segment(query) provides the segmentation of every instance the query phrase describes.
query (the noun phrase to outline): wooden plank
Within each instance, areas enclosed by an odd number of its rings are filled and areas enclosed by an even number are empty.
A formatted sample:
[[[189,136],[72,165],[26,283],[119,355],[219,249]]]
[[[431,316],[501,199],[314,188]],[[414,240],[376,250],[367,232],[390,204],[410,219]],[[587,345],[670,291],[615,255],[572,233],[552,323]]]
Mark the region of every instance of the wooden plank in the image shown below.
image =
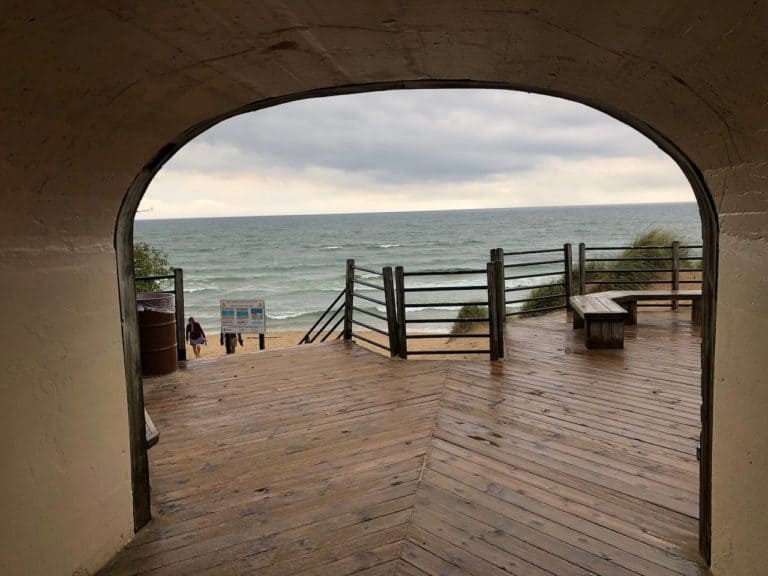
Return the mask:
[[[570,311],[571,307],[570,298],[573,294],[573,289],[572,285],[573,283],[572,260],[572,243],[565,243],[563,247],[564,269],[564,279],[565,287],[564,285],[565,295],[566,309]]]
[[[499,497],[500,493],[495,488],[490,492],[440,474],[432,472],[425,476],[426,485],[421,490],[441,490],[455,496],[451,501],[454,506],[460,505],[461,500],[481,507],[483,517],[493,517],[492,523],[506,532],[526,538],[529,543],[540,547],[561,558],[565,557],[574,563],[597,574],[620,574],[624,576],[633,576],[640,574],[659,576],[673,576],[676,572],[639,557],[631,551],[616,546],[615,542],[605,542],[610,531],[600,531],[598,538],[590,532],[599,530],[595,525],[587,527],[583,524],[569,526],[567,522],[540,514],[543,510],[532,511]],[[463,481],[473,483],[479,479],[472,475],[458,474]]]
[[[345,304],[344,311],[343,338],[349,341],[352,337],[352,326],[354,299],[354,259],[347,259],[346,263],[345,284]]]
[[[135,275],[133,257],[133,238],[134,222],[133,218],[142,195],[135,190],[147,185],[153,174],[145,169],[136,179],[121,210],[116,229],[115,242],[117,249],[118,284],[120,304],[128,416],[129,447],[134,531],[139,530],[151,520],[151,508],[148,451],[146,440],[145,406],[141,371],[140,348],[135,286]]]
[[[397,307],[392,269],[391,267],[383,267],[383,283],[385,295],[387,323],[388,339],[391,357],[398,356],[400,344],[397,314]]]
[[[497,294],[498,288],[498,284],[496,279],[497,263],[491,262],[487,262],[486,269],[488,322],[489,330],[489,341],[490,357],[491,361],[496,361],[502,356],[501,351],[501,347],[503,346],[501,333],[504,327],[498,321],[499,300],[501,296]]]
[[[396,300],[397,310],[398,336],[398,344],[399,348],[398,353],[400,358],[407,359],[407,342],[406,301],[404,279],[404,270],[402,266],[398,266],[395,270]]]
[[[175,317],[176,321],[177,355],[178,361],[186,361],[186,325],[184,295],[183,270],[180,268],[173,268],[174,282]]]
[[[586,314],[585,323],[585,340],[587,348],[592,349],[620,349],[624,347],[624,328],[626,313],[622,308],[623,315],[618,315],[618,319],[598,318],[592,317]]]
[[[498,532],[498,528],[478,521],[471,517],[463,514],[454,507],[454,501],[447,502],[448,506],[442,506],[429,497],[425,492],[416,505],[412,522],[421,530],[463,549],[475,556],[481,558],[497,568],[516,574],[524,573],[530,576],[550,576],[555,568],[561,574],[576,574],[579,568],[568,562],[554,557],[535,547],[520,540],[513,535],[505,533],[504,546],[499,548],[491,542],[494,534]]]
[[[158,443],[159,439],[159,434],[154,424],[149,415],[145,410],[146,436],[146,443],[147,449],[151,448]]]
[[[412,564],[402,559],[398,563],[395,572],[395,576],[429,576],[428,573],[421,570]]]
[[[587,354],[560,314],[513,321],[505,329],[516,356],[501,362],[394,362],[346,341],[260,353],[257,359],[242,355],[213,362],[191,362],[189,368],[147,383],[147,404],[164,439],[151,453],[156,519],[102,572],[102,576],[260,573],[275,576],[281,574],[461,574],[702,576],[696,558],[697,473],[694,442],[698,428],[697,337],[688,323],[667,311],[643,314],[645,339],[635,339],[635,327],[627,327],[627,351]]]
[[[695,519],[679,514],[671,514],[666,509],[631,498],[612,490],[606,490],[591,482],[581,480],[569,474],[557,474],[540,463],[522,460],[517,461],[514,467],[498,459],[491,449],[471,449],[440,439],[435,439],[431,458],[447,466],[464,468],[469,472],[481,471],[487,474],[492,473],[495,481],[513,483],[519,491],[578,514],[591,521],[598,521],[608,528],[670,551],[690,549],[690,535],[695,525]]]

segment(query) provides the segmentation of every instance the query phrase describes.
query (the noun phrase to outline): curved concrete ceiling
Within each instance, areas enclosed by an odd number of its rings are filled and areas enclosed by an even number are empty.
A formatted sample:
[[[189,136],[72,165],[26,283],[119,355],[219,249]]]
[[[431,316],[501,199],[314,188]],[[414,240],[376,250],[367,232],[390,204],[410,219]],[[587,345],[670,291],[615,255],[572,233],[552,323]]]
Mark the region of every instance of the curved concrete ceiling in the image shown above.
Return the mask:
[[[768,63],[764,40],[765,4],[737,1],[740,8],[713,2],[703,10],[699,2],[636,4],[615,1],[591,10],[572,2],[522,3],[428,2],[406,7],[393,3],[344,2],[322,7],[305,2],[276,2],[255,8],[235,2],[105,3],[98,5],[72,3],[49,10],[46,2],[32,2],[7,10],[0,56],[6,64],[0,116],[4,125],[3,165],[7,181],[33,182],[33,193],[9,185],[4,191],[24,213],[44,215],[41,205],[57,197],[88,196],[88,224],[77,201],[36,223],[13,218],[2,223],[16,234],[33,235],[55,225],[65,239],[70,228],[101,235],[113,223],[123,195],[135,175],[169,142],[178,141],[187,132],[249,105],[305,92],[375,83],[467,79],[568,96],[647,126],[673,142],[704,171],[717,194],[723,169],[757,160],[767,124],[761,100],[753,97],[766,76],[754,73]],[[66,173],[67,190],[54,173]]]

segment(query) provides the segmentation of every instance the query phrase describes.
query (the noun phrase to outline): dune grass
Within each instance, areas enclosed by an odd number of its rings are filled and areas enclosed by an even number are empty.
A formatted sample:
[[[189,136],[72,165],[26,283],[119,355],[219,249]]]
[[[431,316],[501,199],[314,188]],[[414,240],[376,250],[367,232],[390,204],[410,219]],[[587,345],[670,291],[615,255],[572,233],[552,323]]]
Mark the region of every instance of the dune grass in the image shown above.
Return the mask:
[[[656,282],[669,280],[669,272],[654,272],[655,269],[668,269],[672,267],[672,243],[678,239],[675,232],[661,229],[652,229],[635,237],[630,246],[641,249],[623,250],[617,254],[616,258],[634,258],[639,260],[609,262],[588,262],[589,280],[604,282],[587,286],[587,292],[624,289],[646,289]],[[560,275],[551,284],[531,290],[529,297],[538,299],[523,303],[520,309],[521,317],[535,316],[548,313],[547,311],[535,312],[536,309],[556,307],[564,304],[564,288],[556,285],[564,283],[564,275]],[[478,319],[487,318],[487,307],[478,303],[462,307],[457,316],[458,319]],[[476,323],[456,322],[450,332],[455,335],[469,332]],[[701,267],[701,260],[680,260],[680,270]],[[579,269],[576,265],[572,271],[571,285],[576,288],[579,282]],[[680,258],[690,257],[692,253],[690,249],[680,248],[678,252]],[[620,284],[624,280],[631,280],[640,284]],[[660,250],[651,248],[656,246],[671,246]],[[628,272],[612,272],[612,270],[631,270]],[[648,258],[663,258],[658,260]]]
[[[587,286],[587,292],[624,289],[646,289],[655,282],[669,279],[669,273],[652,271],[655,269],[672,267],[672,248],[658,250],[650,248],[654,246],[670,246],[678,238],[674,232],[661,229],[653,229],[637,236],[631,243],[632,248],[649,248],[636,250],[624,250],[618,254],[616,258],[643,258],[643,260],[608,262],[588,262],[587,270],[592,271],[589,275],[589,280],[602,280],[603,284]],[[527,317],[539,315],[547,312],[528,312],[537,309],[557,306],[564,304],[563,287],[551,285],[533,289],[528,297],[544,299],[525,302],[519,311],[528,313],[519,316]],[[700,267],[701,261],[695,260],[682,260],[679,265],[681,270]],[[578,286],[579,271],[577,265],[572,271],[572,286]],[[678,252],[681,258],[691,256],[691,249],[681,248]],[[556,284],[565,282],[562,274],[552,284]],[[641,283],[638,284],[621,284],[622,279]],[[611,272],[612,269],[631,270],[631,272]],[[661,260],[645,260],[648,258],[664,258]],[[606,271],[598,274],[597,269]]]
[[[483,306],[479,304],[470,304],[462,307],[457,315],[457,319],[475,319],[480,320],[488,318],[488,311],[487,306]],[[462,334],[470,332],[478,323],[472,322],[455,322],[451,330],[452,335]]]

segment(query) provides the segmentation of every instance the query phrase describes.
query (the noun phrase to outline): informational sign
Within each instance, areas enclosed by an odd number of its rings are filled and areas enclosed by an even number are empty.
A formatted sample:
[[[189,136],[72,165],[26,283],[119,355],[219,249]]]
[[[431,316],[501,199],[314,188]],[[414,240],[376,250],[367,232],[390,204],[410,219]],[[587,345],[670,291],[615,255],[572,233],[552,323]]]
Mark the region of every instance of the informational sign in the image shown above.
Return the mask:
[[[266,323],[265,300],[252,300],[220,300],[221,333],[259,334],[263,336],[266,332]]]

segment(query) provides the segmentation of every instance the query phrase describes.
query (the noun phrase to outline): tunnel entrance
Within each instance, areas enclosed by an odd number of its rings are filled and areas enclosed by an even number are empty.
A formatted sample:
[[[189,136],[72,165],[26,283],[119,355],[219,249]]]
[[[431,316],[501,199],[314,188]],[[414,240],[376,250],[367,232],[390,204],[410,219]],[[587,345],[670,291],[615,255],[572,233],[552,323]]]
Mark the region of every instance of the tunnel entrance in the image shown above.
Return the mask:
[[[189,140],[222,119],[218,118],[195,127],[177,141],[168,145],[146,168],[134,183],[122,208],[116,235],[120,273],[120,286],[123,321],[132,440],[132,460],[134,475],[134,508],[137,529],[149,519],[148,463],[143,441],[143,393],[137,365],[135,322],[135,297],[133,291],[133,273],[130,263],[130,250],[134,233],[133,217],[146,188],[161,166]],[[711,200],[697,171],[674,146],[647,128],[623,117],[621,113],[588,103],[634,127],[647,136],[671,156],[680,166],[692,187],[697,198],[702,225],[704,275],[702,285],[703,297],[702,348],[702,435],[700,479],[700,539],[702,552],[707,555],[709,536],[709,489],[711,472],[709,463],[711,415],[711,369],[714,332],[714,317],[717,241],[717,222]],[[401,88],[406,86],[386,84],[378,86],[350,87],[346,89],[297,95],[284,99],[259,103],[233,114],[272,106],[293,100],[344,93]],[[497,85],[488,86],[481,83],[430,83],[407,85],[412,88],[431,87],[482,87],[501,88]]]

